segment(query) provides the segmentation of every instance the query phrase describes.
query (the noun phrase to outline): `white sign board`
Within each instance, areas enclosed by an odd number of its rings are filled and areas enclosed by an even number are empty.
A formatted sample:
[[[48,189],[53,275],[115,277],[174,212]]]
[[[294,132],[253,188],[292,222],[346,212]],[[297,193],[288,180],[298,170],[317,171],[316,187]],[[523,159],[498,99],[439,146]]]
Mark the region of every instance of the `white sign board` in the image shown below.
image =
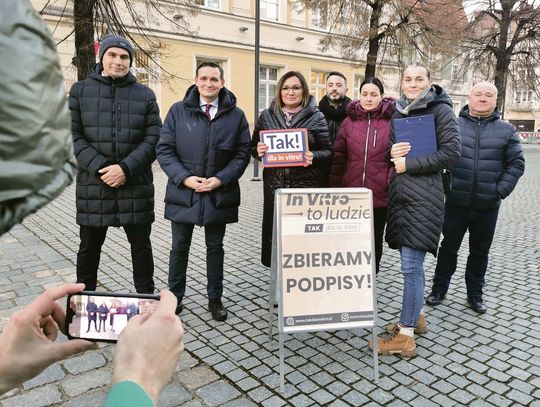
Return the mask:
[[[279,316],[280,332],[344,329],[359,327],[373,327],[375,303],[375,257],[373,237],[373,223],[372,194],[370,190],[362,188],[340,188],[336,189],[283,189],[276,193],[277,268],[280,297]]]

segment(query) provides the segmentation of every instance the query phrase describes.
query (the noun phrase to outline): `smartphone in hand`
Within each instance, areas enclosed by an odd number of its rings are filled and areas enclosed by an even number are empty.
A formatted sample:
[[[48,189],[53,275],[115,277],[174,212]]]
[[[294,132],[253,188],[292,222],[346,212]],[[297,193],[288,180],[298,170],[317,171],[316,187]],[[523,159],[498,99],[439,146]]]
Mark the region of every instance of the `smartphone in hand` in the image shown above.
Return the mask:
[[[151,313],[159,306],[160,295],[144,294],[132,294],[82,291],[79,293],[70,295],[67,299],[66,312],[66,330],[69,339],[82,339],[94,341],[115,343],[122,330],[133,315]]]

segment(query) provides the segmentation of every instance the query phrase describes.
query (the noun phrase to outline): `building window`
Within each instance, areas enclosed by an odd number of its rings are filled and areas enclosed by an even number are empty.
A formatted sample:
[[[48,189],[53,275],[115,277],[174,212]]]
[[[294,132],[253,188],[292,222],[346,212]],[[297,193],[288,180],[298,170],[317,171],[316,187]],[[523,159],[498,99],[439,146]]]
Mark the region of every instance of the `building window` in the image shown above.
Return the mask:
[[[220,4],[220,0],[196,0],[197,4],[201,6],[206,8],[219,10],[221,9]]]
[[[353,99],[357,100],[360,96],[360,86],[363,81],[364,77],[365,76],[359,75],[354,75],[353,95]]]
[[[451,73],[452,81],[455,82],[463,82],[464,80],[463,76],[460,75],[460,65],[458,61],[454,60],[452,63]]]
[[[266,20],[277,21],[279,20],[279,0],[260,0],[260,8],[261,18]]]
[[[259,69],[259,114],[264,109],[269,107],[271,102],[276,97],[278,69],[279,68],[262,66]]]
[[[517,103],[526,102],[531,102],[533,99],[533,92],[532,90],[526,91],[527,90],[523,90],[519,91],[515,91],[515,100]]]
[[[135,56],[133,66],[134,73],[136,77],[138,82],[147,86],[151,85],[150,84],[150,76],[148,72],[149,62],[149,57],[148,52],[139,49],[135,49]]]
[[[318,71],[311,71],[311,94],[315,97],[317,102],[326,94],[326,73]]]

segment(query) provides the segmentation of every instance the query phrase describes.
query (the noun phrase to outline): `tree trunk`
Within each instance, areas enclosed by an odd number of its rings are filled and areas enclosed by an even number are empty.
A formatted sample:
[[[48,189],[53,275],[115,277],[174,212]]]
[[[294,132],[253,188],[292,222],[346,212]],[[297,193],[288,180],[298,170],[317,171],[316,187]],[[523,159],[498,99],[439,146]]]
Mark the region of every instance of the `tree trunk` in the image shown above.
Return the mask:
[[[511,58],[512,50],[507,49],[510,27],[513,18],[511,17],[513,2],[502,2],[501,16],[499,21],[500,33],[497,48],[497,52],[495,53],[496,63],[494,75],[494,84],[498,91],[497,104],[504,118],[505,103],[506,89],[508,72],[508,68],[511,62]]]
[[[379,23],[384,1],[374,1],[371,6],[373,9],[370,18],[368,47],[367,60],[365,70],[365,78],[376,77],[377,59],[381,39],[384,38],[379,35]]]
[[[507,79],[508,73],[508,67],[510,63],[510,59],[504,56],[497,58],[494,77],[494,84],[497,89],[498,93],[497,98],[497,105],[504,117],[505,104],[506,90]]]
[[[94,8],[97,0],[74,0],[74,7],[75,44],[76,54],[74,60],[74,64],[77,68],[77,72],[78,80],[82,80],[87,78],[90,71],[95,63],[94,42],[94,26],[93,22]]]

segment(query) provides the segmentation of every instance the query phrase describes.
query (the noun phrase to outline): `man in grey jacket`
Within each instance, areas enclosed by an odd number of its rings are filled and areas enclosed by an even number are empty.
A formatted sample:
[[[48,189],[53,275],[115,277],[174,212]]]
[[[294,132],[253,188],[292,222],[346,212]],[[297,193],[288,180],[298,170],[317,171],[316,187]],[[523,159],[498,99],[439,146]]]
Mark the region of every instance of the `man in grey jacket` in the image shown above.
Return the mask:
[[[483,289],[488,261],[488,255],[493,239],[501,201],[511,193],[524,171],[524,159],[517,132],[512,125],[502,121],[496,107],[497,89],[492,83],[482,82],[472,87],[469,97],[469,104],[461,110],[459,120],[462,144],[462,155],[460,160],[451,170],[453,178],[452,190],[448,193],[445,208],[443,231],[444,238],[440,246],[431,293],[426,299],[426,304],[434,306],[440,304],[445,297],[457,264],[457,255],[465,233],[469,230],[469,253],[465,273],[468,305],[478,313],[485,313],[487,308],[483,300]]]

